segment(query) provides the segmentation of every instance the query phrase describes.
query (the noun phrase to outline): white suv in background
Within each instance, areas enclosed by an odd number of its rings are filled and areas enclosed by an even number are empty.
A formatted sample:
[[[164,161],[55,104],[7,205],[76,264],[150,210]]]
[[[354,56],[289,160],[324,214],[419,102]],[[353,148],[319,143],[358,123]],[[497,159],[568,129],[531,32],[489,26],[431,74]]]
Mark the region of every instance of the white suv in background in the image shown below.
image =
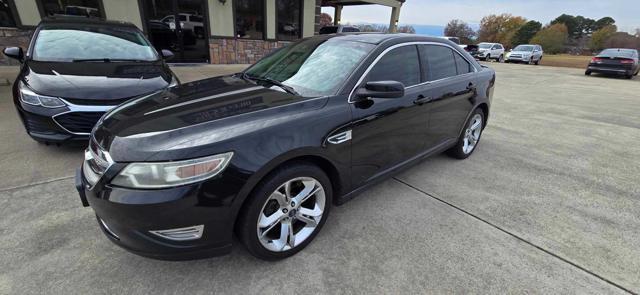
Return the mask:
[[[526,44],[524,45],[518,45],[508,53],[507,53],[505,62],[508,63],[514,62],[521,63],[525,63],[538,65],[542,59],[544,54],[542,47],[540,45],[532,44]]]
[[[503,45],[499,43],[488,43],[484,42],[479,44],[478,45],[478,52],[477,57],[481,60],[489,61],[493,59],[499,62],[503,62],[505,54],[505,49]]]

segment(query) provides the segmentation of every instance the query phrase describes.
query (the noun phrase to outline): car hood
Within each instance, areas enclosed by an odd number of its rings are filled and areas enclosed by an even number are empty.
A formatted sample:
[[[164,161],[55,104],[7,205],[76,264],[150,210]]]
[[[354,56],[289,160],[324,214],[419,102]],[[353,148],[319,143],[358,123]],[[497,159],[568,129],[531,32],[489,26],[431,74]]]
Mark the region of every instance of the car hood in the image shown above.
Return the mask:
[[[508,53],[513,54],[517,54],[526,55],[530,55],[533,53],[530,51],[512,51]]]
[[[24,65],[22,81],[35,92],[39,94],[72,99],[105,100],[129,98],[152,92],[166,87],[171,83],[173,74],[169,68],[161,62],[43,62],[30,60]]]
[[[93,132],[92,137],[102,148],[110,152],[113,159],[120,162],[155,160],[176,160],[187,156],[194,157],[211,153],[205,147],[225,141],[229,141],[243,134],[255,132],[276,125],[300,115],[309,110],[322,107],[327,99],[315,99],[289,94],[276,87],[268,88],[234,76],[222,76],[188,83],[129,101],[107,113],[98,123]]]

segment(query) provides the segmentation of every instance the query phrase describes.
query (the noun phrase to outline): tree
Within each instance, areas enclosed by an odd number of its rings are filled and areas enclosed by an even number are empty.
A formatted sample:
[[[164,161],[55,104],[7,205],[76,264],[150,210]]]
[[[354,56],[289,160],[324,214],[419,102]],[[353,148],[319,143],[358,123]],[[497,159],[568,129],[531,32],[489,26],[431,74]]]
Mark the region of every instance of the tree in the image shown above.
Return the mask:
[[[547,53],[554,54],[559,53],[563,51],[565,42],[567,41],[568,35],[568,28],[563,24],[559,23],[557,24],[551,25],[545,28],[540,31],[534,36],[530,42],[532,43],[541,45]]]
[[[625,32],[615,32],[605,43],[605,48],[627,48],[640,49],[640,37],[635,36]]]
[[[388,32],[388,26],[379,24],[355,24],[351,26],[357,27],[361,32]],[[349,25],[351,24],[346,24]]]
[[[404,33],[415,34],[416,32],[414,27],[409,25],[402,25],[404,26],[399,26],[397,30],[398,33]]]
[[[478,33],[479,40],[485,42],[497,42],[501,43],[508,48],[512,46],[511,41],[516,32],[527,22],[523,17],[515,16],[508,14],[502,14],[500,15],[492,15],[486,16],[481,20],[480,29]]]
[[[614,25],[608,25],[594,32],[591,39],[589,47],[594,51],[598,51],[605,48],[605,44],[617,31],[617,27]]]
[[[518,30],[511,41],[512,45],[515,46],[522,44],[527,44],[535,35],[538,32],[542,29],[542,24],[539,22],[533,20],[528,22],[519,29]]]
[[[608,26],[614,25],[615,24],[615,20],[613,18],[609,17],[603,17],[595,22],[593,30],[596,31]]]
[[[326,13],[321,13],[320,18],[320,27],[329,26],[333,25],[333,21],[331,15],[330,15]]]
[[[449,22],[446,26],[444,30],[444,35],[451,37],[458,37],[462,44],[470,44],[476,35],[476,33],[468,24],[461,20],[454,19]]]

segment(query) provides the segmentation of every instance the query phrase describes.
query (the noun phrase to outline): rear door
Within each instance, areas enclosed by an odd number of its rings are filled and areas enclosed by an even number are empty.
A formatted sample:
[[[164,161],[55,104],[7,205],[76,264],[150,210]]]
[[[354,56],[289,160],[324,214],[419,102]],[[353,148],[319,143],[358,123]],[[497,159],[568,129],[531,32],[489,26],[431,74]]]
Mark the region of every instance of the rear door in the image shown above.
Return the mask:
[[[474,81],[475,69],[469,62],[456,51],[447,46],[434,44],[432,45],[419,45],[421,59],[426,61],[423,65],[429,81],[427,95],[431,99],[429,103],[429,119],[425,147],[427,149],[433,148],[459,136],[460,131],[474,105],[476,96],[476,86]]]
[[[356,187],[396,166],[400,163],[422,152],[424,147],[424,137],[427,131],[428,117],[428,110],[426,106],[415,103],[416,99],[422,96],[424,88],[420,85],[421,81],[421,74],[419,57],[416,45],[402,45],[385,53],[380,58],[373,66],[359,85],[363,86],[367,81],[399,81],[405,85],[405,96],[400,98],[386,99],[373,97],[363,102],[352,103],[351,107],[354,120],[352,131],[352,184]]]

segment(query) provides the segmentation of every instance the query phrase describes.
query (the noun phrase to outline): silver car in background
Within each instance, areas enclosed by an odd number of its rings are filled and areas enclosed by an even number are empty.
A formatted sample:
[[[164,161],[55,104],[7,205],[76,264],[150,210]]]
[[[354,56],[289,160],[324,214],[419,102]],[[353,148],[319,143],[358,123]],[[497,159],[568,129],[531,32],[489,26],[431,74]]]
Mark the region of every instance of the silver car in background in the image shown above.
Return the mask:
[[[542,59],[544,54],[542,47],[540,45],[530,44],[525,45],[519,45],[506,54],[505,63],[525,63],[538,65]]]

